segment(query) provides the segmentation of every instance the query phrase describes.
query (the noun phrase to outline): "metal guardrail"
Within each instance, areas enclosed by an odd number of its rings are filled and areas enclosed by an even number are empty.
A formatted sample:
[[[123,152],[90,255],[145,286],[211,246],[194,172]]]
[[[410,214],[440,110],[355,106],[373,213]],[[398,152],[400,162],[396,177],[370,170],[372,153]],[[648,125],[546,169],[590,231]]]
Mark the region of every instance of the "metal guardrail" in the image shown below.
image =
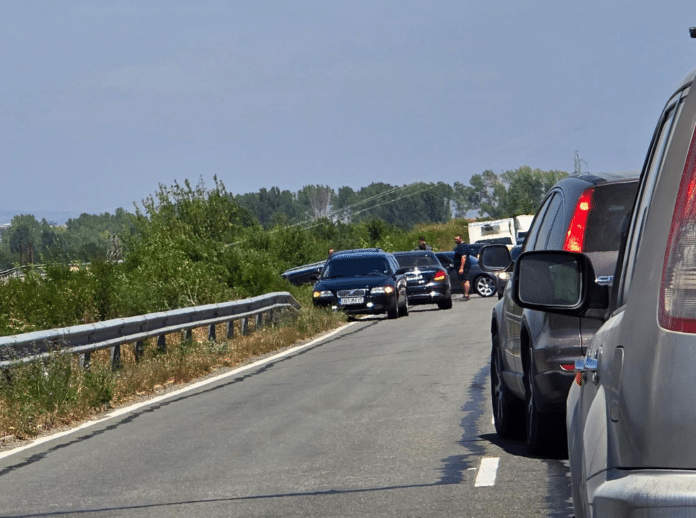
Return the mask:
[[[22,266],[0,272],[0,280],[5,280],[11,278],[19,278],[24,277],[25,271],[29,268],[33,268],[39,271],[43,276],[44,272],[42,266]]]
[[[241,320],[241,333],[246,334],[250,318],[255,316],[257,329],[263,325],[263,315],[269,314],[272,320],[276,311],[287,309],[299,309],[300,305],[289,292],[276,292],[243,300],[185,308],[174,310],[44,331],[39,331],[10,336],[0,337],[0,369],[19,363],[29,362],[48,357],[51,351],[59,350],[63,353],[80,354],[82,366],[89,369],[90,353],[102,349],[111,348],[112,368],[120,367],[120,345],[134,342],[136,358],[141,358],[145,339],[158,337],[157,345],[162,350],[166,349],[165,336],[170,333],[184,331],[190,337],[193,329],[208,326],[208,338],[215,341],[215,325],[227,322],[227,338],[234,336],[234,321]]]

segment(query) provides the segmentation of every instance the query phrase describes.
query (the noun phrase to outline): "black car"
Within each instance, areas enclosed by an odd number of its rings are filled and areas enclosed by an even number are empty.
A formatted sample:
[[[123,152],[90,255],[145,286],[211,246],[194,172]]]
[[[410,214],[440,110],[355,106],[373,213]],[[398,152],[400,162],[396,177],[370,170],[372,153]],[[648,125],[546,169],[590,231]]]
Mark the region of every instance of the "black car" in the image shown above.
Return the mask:
[[[468,259],[471,263],[469,271],[469,280],[473,291],[482,297],[489,297],[495,295],[498,281],[496,274],[483,271],[479,266],[477,257],[471,254]],[[462,287],[458,280],[457,272],[454,263],[454,251],[447,251],[445,252],[436,252],[437,258],[445,268],[451,280],[451,293],[463,293]],[[471,251],[472,245],[468,245]]]
[[[323,271],[318,277],[313,292],[313,302],[315,306],[328,307],[344,311],[349,314],[376,314],[387,313],[389,318],[396,318],[400,316],[407,316],[409,312],[406,275],[399,272],[400,267],[394,255],[378,249],[363,250],[359,249],[338,252],[326,261]]]
[[[449,275],[434,253],[430,251],[413,251],[395,252],[394,255],[399,263],[401,271],[405,272],[407,283],[407,295],[409,304],[437,304],[440,309],[452,309],[451,289]]]
[[[321,271],[326,261],[321,261],[315,263],[304,265],[289,269],[280,275],[294,285],[298,286],[314,282]]]

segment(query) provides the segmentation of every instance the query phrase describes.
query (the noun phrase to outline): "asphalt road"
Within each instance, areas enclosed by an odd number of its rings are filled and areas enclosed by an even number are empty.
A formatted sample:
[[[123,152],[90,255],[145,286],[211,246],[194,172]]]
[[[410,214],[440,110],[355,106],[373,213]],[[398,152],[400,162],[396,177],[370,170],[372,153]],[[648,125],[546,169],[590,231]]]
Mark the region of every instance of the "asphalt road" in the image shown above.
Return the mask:
[[[521,443],[498,440],[492,424],[488,367],[490,351],[489,320],[496,298],[483,299],[475,296],[468,302],[455,301],[453,310],[438,311],[435,306],[413,306],[409,317],[390,321],[380,316],[353,322],[335,334],[282,356],[129,410],[76,431],[0,457],[0,516],[307,517],[361,516],[408,517],[441,516],[474,517],[571,517],[569,477],[564,461],[528,457]]]

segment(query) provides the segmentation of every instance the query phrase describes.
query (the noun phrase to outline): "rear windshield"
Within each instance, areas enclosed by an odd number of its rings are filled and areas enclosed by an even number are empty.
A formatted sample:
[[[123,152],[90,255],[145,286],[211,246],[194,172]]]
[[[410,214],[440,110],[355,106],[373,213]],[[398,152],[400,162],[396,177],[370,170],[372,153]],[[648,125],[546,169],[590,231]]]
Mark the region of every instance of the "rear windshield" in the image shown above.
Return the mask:
[[[434,253],[419,253],[417,254],[395,254],[399,265],[403,268],[408,268],[424,266],[424,267],[435,266],[439,268],[440,264]]]
[[[389,267],[386,259],[382,257],[352,257],[348,258],[336,258],[329,261],[323,271],[322,278],[353,277],[371,275],[384,275],[389,273]]]
[[[631,211],[638,186],[638,180],[632,182],[616,183],[596,186],[592,202],[592,209],[588,217],[583,252],[619,251],[622,230]]]

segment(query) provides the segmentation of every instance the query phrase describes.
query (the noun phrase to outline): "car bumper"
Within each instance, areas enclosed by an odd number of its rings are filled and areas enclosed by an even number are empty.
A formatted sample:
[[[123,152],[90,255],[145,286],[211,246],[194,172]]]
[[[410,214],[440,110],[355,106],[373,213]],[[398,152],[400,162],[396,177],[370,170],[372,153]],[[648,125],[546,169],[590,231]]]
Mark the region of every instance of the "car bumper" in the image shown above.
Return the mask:
[[[383,297],[366,297],[364,303],[351,305],[339,305],[336,299],[315,299],[313,302],[316,307],[329,307],[335,310],[341,310],[348,314],[378,314],[385,313],[391,309],[395,309],[396,301],[394,297],[385,296]]]
[[[414,305],[419,304],[430,304],[443,301],[451,297],[450,289],[446,286],[436,285],[425,285],[423,286],[408,286],[407,291],[407,296],[409,303]]]
[[[607,471],[605,476],[592,478],[587,481],[588,489],[592,491],[590,498],[594,516],[631,517],[672,518],[677,517],[696,516],[696,471],[658,470],[621,470],[615,469]]]

